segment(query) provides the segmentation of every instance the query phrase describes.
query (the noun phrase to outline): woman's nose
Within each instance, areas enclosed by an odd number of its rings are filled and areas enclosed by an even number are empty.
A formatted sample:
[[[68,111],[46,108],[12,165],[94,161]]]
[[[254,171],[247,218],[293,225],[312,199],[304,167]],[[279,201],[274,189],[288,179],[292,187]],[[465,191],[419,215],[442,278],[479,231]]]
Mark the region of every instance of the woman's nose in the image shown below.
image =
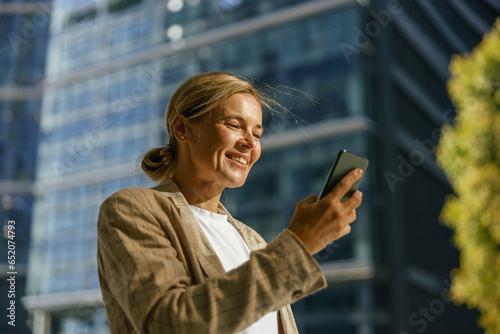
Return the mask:
[[[245,131],[242,140],[242,144],[247,147],[252,148],[256,147],[257,143],[257,139],[255,137],[252,132]]]

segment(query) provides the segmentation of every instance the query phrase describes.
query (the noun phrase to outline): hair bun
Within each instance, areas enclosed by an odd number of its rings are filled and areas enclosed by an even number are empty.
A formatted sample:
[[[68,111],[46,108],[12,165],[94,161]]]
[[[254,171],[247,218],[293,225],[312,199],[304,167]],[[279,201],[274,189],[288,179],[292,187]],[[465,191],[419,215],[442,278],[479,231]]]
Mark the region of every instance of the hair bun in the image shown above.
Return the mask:
[[[169,145],[153,149],[144,154],[142,161],[141,166],[144,172],[154,181],[159,182],[163,180],[166,176],[170,176],[173,171],[173,166],[174,149],[172,145]]]
[[[169,144],[167,144],[159,153],[159,155],[162,159],[163,162],[169,161],[173,159],[174,152],[174,148],[173,145]]]

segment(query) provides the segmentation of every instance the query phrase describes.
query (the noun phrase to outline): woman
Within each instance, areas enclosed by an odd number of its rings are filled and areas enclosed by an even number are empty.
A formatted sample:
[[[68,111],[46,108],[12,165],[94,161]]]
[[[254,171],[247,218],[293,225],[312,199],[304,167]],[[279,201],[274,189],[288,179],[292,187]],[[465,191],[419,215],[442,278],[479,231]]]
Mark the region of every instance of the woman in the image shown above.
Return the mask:
[[[225,73],[208,73],[193,77],[182,84],[172,97],[167,108],[166,123],[169,145],[146,152],[141,167],[159,185],[151,189],[134,187],[121,190],[109,197],[101,207],[98,224],[98,266],[100,283],[111,333],[298,333],[289,304],[326,286],[326,280],[318,264],[312,256],[331,242],[350,232],[350,224],[356,217],[355,209],[361,204],[361,192],[357,192],[343,204],[339,201],[361,174],[358,169],[347,175],[328,196],[317,202],[317,195],[311,195],[299,202],[288,227],[268,244],[252,229],[233,218],[220,203],[221,192],[227,187],[239,187],[243,185],[251,168],[261,155],[260,138],[262,134],[262,106],[268,107],[268,102],[251,83]]]

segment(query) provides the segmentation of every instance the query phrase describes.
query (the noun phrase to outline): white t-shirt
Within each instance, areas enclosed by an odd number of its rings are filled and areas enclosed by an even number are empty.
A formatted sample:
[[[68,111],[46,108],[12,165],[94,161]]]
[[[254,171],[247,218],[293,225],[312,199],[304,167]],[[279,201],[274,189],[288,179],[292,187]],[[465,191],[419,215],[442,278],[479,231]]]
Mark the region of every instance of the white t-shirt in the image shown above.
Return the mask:
[[[248,247],[241,236],[231,223],[227,222],[227,214],[219,214],[193,206],[190,206],[197,220],[220,260],[226,272],[238,267],[250,259],[250,251]],[[275,311],[267,314],[255,323],[241,332],[239,334],[278,334],[277,312]]]

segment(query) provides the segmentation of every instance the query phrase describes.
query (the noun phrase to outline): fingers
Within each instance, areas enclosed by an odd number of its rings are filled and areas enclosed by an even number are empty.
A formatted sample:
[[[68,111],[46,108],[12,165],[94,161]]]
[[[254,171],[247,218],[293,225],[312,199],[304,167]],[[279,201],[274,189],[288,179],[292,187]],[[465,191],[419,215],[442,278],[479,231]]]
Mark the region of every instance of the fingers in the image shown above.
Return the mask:
[[[339,181],[339,182],[333,189],[326,197],[331,197],[338,198],[339,200],[351,189],[352,185],[362,177],[362,172],[364,172],[360,169],[358,168],[351,171]]]
[[[341,198],[362,175],[353,170],[343,179],[339,185],[334,188],[335,193],[329,194],[319,201],[317,201],[318,196],[315,194],[311,194],[297,203],[296,209],[288,227],[303,243],[310,254],[315,254],[321,250],[332,241],[336,240],[350,233],[351,229],[350,224],[356,220],[356,210],[360,205],[362,196],[361,192],[357,191],[346,201],[342,203]]]
[[[317,200],[318,195],[316,194],[310,194],[310,195],[298,202],[300,202],[306,204],[308,204],[316,202]]]
[[[349,224],[345,226],[340,237],[344,236],[350,233],[351,231],[351,224],[350,226]]]
[[[349,223],[350,224],[356,220],[357,216],[356,210],[352,210],[347,216],[347,220]]]
[[[331,228],[329,233],[328,234],[328,244],[332,241],[337,240],[350,233],[351,231],[351,223],[355,222],[356,217],[356,213],[354,209],[348,214],[344,215],[342,219],[336,222],[338,223],[334,224],[331,224],[330,227]],[[326,237],[327,233],[325,233]]]
[[[346,211],[354,210],[360,206],[362,202],[362,193],[358,190],[356,191],[355,191],[351,197],[343,203],[343,204],[346,209]]]

